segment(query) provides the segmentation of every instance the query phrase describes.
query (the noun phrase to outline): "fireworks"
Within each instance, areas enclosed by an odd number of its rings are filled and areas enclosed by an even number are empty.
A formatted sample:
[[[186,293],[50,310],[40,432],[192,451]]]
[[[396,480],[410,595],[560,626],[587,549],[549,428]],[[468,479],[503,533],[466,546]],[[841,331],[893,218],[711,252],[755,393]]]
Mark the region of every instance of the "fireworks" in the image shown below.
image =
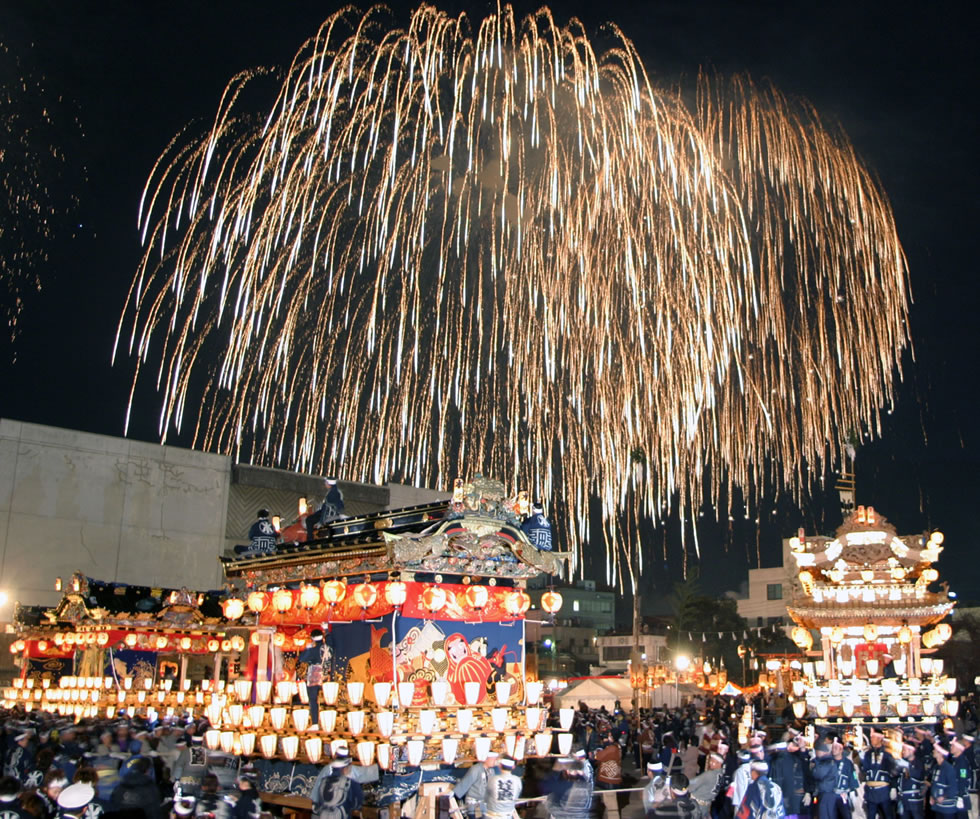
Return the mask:
[[[70,228],[70,216],[77,206],[76,186],[85,173],[80,169],[67,167],[64,143],[66,135],[80,136],[79,122],[61,98],[48,92],[42,79],[0,42],[0,76],[5,78],[0,87],[0,184],[0,280],[4,291],[2,312],[6,319],[8,340],[13,344],[20,331],[19,321],[31,296],[42,289],[42,272],[53,239]]]
[[[118,343],[137,360],[134,384],[150,368],[162,393],[161,437],[190,423],[196,443],[247,459],[381,482],[395,475],[419,484],[449,486],[453,477],[481,470],[551,500],[572,546],[589,538],[589,497],[601,499],[610,573],[621,553],[614,543],[622,514],[654,519],[719,496],[729,485],[756,486],[775,476],[804,478],[805,466],[838,456],[850,429],[875,430],[907,341],[907,271],[888,202],[843,135],[826,129],[813,111],[743,80],[700,82],[696,103],[689,106],[677,90],[653,87],[632,43],[616,30],[616,47],[598,55],[577,22],[560,29],[546,9],[520,22],[507,7],[477,26],[422,6],[402,31],[386,25],[381,11],[334,14],[301,49],[286,73],[272,108],[254,122],[240,99],[252,77],[239,75],[228,87],[210,132],[197,141],[175,140],[151,172],[139,218],[145,250],[121,323]]]

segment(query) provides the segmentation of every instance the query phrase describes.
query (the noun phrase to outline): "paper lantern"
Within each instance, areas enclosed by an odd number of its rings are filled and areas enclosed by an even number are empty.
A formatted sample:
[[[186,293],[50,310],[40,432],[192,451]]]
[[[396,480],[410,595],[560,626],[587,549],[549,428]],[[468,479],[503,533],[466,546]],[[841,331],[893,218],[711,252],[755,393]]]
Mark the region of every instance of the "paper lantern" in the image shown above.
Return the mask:
[[[227,754],[231,754],[234,748],[234,742],[237,734],[233,731],[222,731],[220,737],[220,745],[223,752]]]
[[[424,742],[420,740],[410,740],[405,744],[407,745],[408,761],[410,766],[417,767],[421,764],[424,751]]]
[[[331,733],[335,730],[337,715],[337,711],[330,709],[329,709],[319,711],[318,721],[321,729],[324,733]]]
[[[924,674],[928,675],[932,673],[933,666],[933,662],[932,658],[926,657],[922,657],[920,661],[921,670]]]
[[[849,698],[845,698],[842,703],[842,711],[845,717],[849,718],[853,716],[855,708],[854,701]]]
[[[573,708],[561,708],[559,711],[559,720],[562,731],[570,731],[574,721],[575,711]]]
[[[192,641],[190,637],[185,636],[180,639],[180,648],[184,651],[189,651],[192,645]]]
[[[466,681],[464,685],[465,700],[467,705],[474,705],[478,704],[485,690],[484,683],[473,681]]]
[[[442,741],[442,757],[445,764],[452,764],[455,760],[457,755],[459,740],[452,738],[444,738]]]
[[[226,619],[232,620],[236,620],[243,616],[245,607],[244,603],[240,598],[234,597],[225,599],[222,604],[223,613]]]
[[[362,583],[355,586],[353,590],[352,595],[354,602],[363,609],[368,609],[374,604],[378,596],[377,587],[371,583]]]
[[[873,696],[868,699],[869,705],[869,712],[874,717],[880,716],[881,710],[881,702],[880,698],[876,696]]]
[[[866,663],[867,672],[870,677],[874,677],[878,676],[879,668],[879,660],[869,659]]]
[[[397,608],[403,606],[407,599],[407,586],[404,582],[396,581],[390,581],[385,584],[384,590],[385,598],[388,604]]]
[[[210,729],[205,732],[204,741],[208,749],[213,750],[217,750],[220,746],[221,731],[214,729]]]
[[[273,643],[276,647],[281,648],[285,646],[286,640],[286,635],[282,632],[276,632],[273,636]],[[227,641],[229,648],[230,650],[230,641]]]
[[[912,634],[911,635],[911,630],[907,624],[903,624],[898,633],[898,639],[901,644],[905,645],[910,643]]]
[[[447,593],[441,586],[428,586],[421,594],[421,600],[422,606],[430,612],[434,613],[442,609],[445,605],[447,601]]]
[[[935,628],[939,641],[944,642],[948,641],[952,635],[952,626],[948,623],[939,623]]]
[[[310,727],[310,711],[306,708],[298,708],[293,710],[292,715],[293,722],[295,727],[298,732],[304,732]]]
[[[507,728],[508,714],[508,709],[504,708],[493,708],[491,712],[491,719],[494,730],[498,732],[502,732]]]
[[[431,696],[433,704],[437,706],[444,706],[448,697],[450,690],[449,682],[437,680],[430,683]]]
[[[537,730],[540,726],[541,721],[542,709],[537,707],[528,707],[525,711],[525,716],[527,729],[532,732]]]
[[[387,744],[377,744],[376,751],[378,764],[381,769],[386,770],[390,768],[390,756],[391,746]]]
[[[228,720],[231,725],[235,727],[240,725],[244,716],[244,705],[237,703],[228,706],[227,710]]]
[[[509,701],[511,695],[512,685],[510,682],[497,682],[495,685],[495,693],[498,704],[502,705],[506,705]]]
[[[863,629],[863,633],[865,641],[871,643],[877,639],[878,634],[878,630],[876,625],[872,623],[867,623]]]
[[[390,711],[380,711],[375,714],[378,727],[378,732],[385,738],[390,737],[393,732],[394,718],[394,713]]]
[[[322,739],[318,737],[312,737],[305,740],[304,745],[307,758],[311,764],[316,764],[319,760],[322,754]]]
[[[812,647],[813,641],[811,632],[807,629],[800,626],[795,626],[791,632],[791,637],[794,643],[801,649],[808,650]]]
[[[300,604],[303,608],[309,610],[315,608],[321,602],[321,595],[319,587],[305,583],[301,588],[299,596]]]
[[[350,733],[356,736],[363,733],[365,718],[365,711],[361,710],[347,712],[347,720]]]
[[[541,597],[541,605],[543,610],[550,614],[555,614],[561,609],[563,602],[563,597],[559,592],[552,590],[547,590]]]
[[[467,605],[474,610],[481,610],[487,604],[489,597],[489,591],[485,586],[479,585],[471,585],[466,590],[463,596]]]
[[[843,641],[844,637],[844,633],[842,627],[836,626],[832,628],[830,636],[831,643],[835,645],[839,644]]]
[[[505,747],[507,754],[513,758],[517,759],[516,748],[516,744],[517,736],[513,734],[507,734],[504,738]]]
[[[209,652],[214,653],[218,653],[220,646],[220,641],[212,638],[208,640],[207,644],[207,648]]]
[[[323,683],[321,690],[324,701],[327,705],[334,705],[337,701],[339,694],[339,683],[332,681],[328,681]]]
[[[255,682],[256,697],[256,701],[263,704],[268,702],[271,696],[273,682],[266,680]]]
[[[473,711],[470,709],[459,709],[456,713],[457,729],[459,733],[467,734],[471,731],[473,716]]]
[[[332,580],[324,583],[322,594],[327,603],[332,606],[341,603],[346,596],[347,588],[347,584],[339,580]]]
[[[246,732],[239,735],[239,741],[241,748],[242,756],[250,756],[254,751],[256,736],[255,732]]]
[[[573,736],[571,733],[559,733],[558,738],[558,748],[561,755],[566,756],[570,753],[572,744]]]
[[[801,719],[805,716],[807,708],[806,701],[804,700],[800,699],[793,702],[793,709],[794,715],[797,719]]]
[[[908,712],[909,705],[908,701],[903,699],[899,699],[895,704],[896,713],[897,713],[899,717],[903,717],[907,716]]]
[[[505,607],[508,613],[515,617],[520,617],[527,611],[531,603],[530,597],[523,590],[517,589],[506,593],[505,598]]]
[[[931,699],[925,699],[922,703],[922,710],[924,715],[929,716],[934,716],[936,709],[936,703]]]
[[[422,734],[429,736],[435,733],[437,724],[436,713],[434,710],[425,709],[419,712],[419,728]]]
[[[828,714],[829,710],[828,703],[824,700],[820,700],[817,705],[817,713],[820,718],[826,718]]]
[[[265,610],[269,602],[267,593],[259,591],[254,591],[248,595],[247,602],[248,608],[254,613],[258,614]]]
[[[479,736],[474,740],[475,755],[478,761],[482,763],[488,755],[491,748],[491,738],[487,737]]]
[[[543,683],[539,681],[530,681],[526,683],[525,690],[528,705],[535,705],[539,702],[543,689]]]
[[[281,706],[274,706],[269,711],[270,720],[272,725],[277,731],[281,731],[285,724],[287,713],[286,708]]]
[[[402,682],[397,685],[397,687],[399,702],[402,707],[406,707],[412,705],[415,697],[416,687],[414,682]]]
[[[550,752],[552,741],[552,734],[548,732],[534,734],[534,743],[537,756],[542,757],[547,756]]]
[[[948,700],[943,704],[943,709],[949,717],[956,717],[958,712],[959,704],[958,700]]]
[[[364,682],[349,682],[347,685],[348,700],[351,705],[356,706],[360,705],[363,700],[364,690]]]
[[[295,760],[298,754],[299,738],[293,735],[281,737],[281,742],[283,753],[287,760]]]
[[[392,690],[392,683],[386,682],[382,682],[378,683],[374,683],[373,686],[375,701],[378,706],[382,708],[386,706]]]
[[[291,591],[284,588],[280,588],[273,593],[272,600],[273,609],[280,614],[284,614],[292,608],[293,602],[293,596]]]
[[[373,763],[375,752],[375,742],[371,741],[362,741],[357,743],[356,750],[359,761],[362,766],[368,766]]]
[[[108,644],[109,640],[109,634],[105,632],[100,632],[97,636],[97,644],[100,646],[104,646]],[[40,649],[40,642],[39,647]]]

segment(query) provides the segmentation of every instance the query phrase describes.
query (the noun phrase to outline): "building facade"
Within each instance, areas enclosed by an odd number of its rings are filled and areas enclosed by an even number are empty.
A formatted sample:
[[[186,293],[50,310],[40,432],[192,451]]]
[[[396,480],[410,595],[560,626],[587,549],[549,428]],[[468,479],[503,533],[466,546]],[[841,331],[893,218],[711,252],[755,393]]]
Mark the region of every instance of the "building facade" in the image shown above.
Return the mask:
[[[783,626],[788,628],[790,623],[787,612],[787,605],[792,601],[795,578],[795,567],[790,557],[790,539],[783,539],[782,544],[782,564],[777,566],[748,570],[748,595],[729,592],[728,596],[735,599],[738,614],[745,619],[750,628],[775,625]]]
[[[593,669],[594,673],[627,673],[634,643],[633,633],[615,633],[597,637],[598,665]],[[644,633],[639,635],[639,644],[646,664],[670,664],[673,654],[668,648],[666,635]]]
[[[559,586],[554,589],[562,594],[563,601],[562,608],[553,621],[541,609],[541,596],[545,590],[544,586],[527,589],[533,603],[526,620],[528,655],[533,661],[536,656],[539,677],[585,675],[599,660],[597,642],[598,636],[613,630],[615,623],[615,593],[597,589],[594,581],[585,580],[574,586]]]

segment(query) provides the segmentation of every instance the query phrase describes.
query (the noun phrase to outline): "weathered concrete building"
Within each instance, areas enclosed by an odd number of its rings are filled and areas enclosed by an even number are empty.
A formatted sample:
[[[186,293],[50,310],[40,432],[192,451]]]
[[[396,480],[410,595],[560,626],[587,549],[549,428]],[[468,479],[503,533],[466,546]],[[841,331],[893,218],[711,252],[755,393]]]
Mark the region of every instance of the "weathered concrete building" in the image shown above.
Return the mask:
[[[0,418],[0,588],[8,597],[0,612],[0,623],[9,621],[14,602],[53,606],[62,595],[54,589],[54,579],[78,571],[101,580],[163,587],[220,588],[223,579],[217,557],[236,543],[243,543],[258,508],[265,507],[288,523],[296,517],[300,497],[316,505],[324,494],[323,477],[233,463],[230,457]],[[449,494],[393,484],[379,486],[349,482],[339,476],[348,516],[445,499]]]

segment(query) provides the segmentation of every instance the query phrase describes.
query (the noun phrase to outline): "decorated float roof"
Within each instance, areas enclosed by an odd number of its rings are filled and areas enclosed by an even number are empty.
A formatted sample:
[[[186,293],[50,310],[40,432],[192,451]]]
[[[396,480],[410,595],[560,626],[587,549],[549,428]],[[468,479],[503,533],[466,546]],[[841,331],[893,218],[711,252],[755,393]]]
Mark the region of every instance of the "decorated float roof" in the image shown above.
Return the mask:
[[[506,497],[502,483],[477,476],[470,484],[458,482],[452,500],[330,521],[313,541],[279,545],[275,553],[261,556],[227,556],[220,558],[228,580],[243,579],[250,587],[388,572],[455,577],[486,577],[508,581],[523,581],[543,573],[558,574],[568,554],[537,550],[521,530],[522,506],[527,507],[526,497]]]
[[[808,628],[856,625],[872,622],[897,623],[925,626],[940,622],[956,604],[948,595],[948,584],[942,582],[940,591],[932,591],[929,586],[938,580],[938,572],[932,566],[942,552],[943,534],[899,536],[893,526],[872,507],[858,506],[831,537],[805,537],[802,532],[791,540],[791,552],[797,564],[801,591],[787,610],[796,623]]]

